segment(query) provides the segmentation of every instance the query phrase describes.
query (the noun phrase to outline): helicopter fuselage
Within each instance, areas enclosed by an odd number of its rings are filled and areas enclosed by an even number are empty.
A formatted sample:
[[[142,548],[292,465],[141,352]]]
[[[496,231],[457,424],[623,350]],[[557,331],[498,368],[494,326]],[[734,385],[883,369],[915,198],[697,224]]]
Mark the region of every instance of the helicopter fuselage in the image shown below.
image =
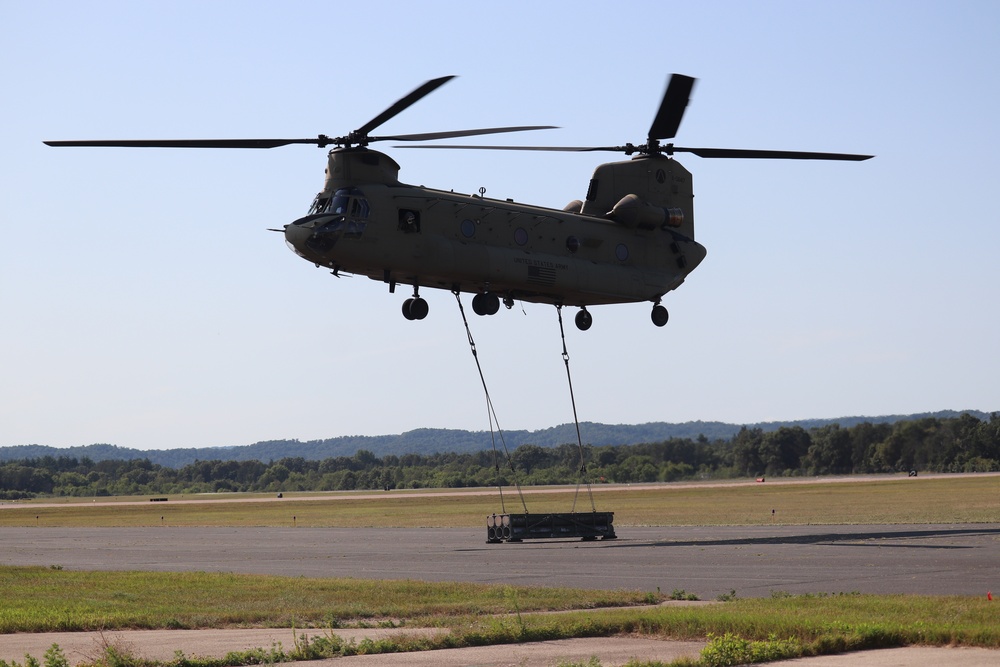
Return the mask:
[[[416,321],[428,316],[428,303],[418,295],[421,286],[473,293],[472,308],[479,315],[496,314],[502,301],[510,309],[516,300],[580,307],[575,324],[584,331],[592,325],[591,305],[652,301],[652,323],[662,328],[668,321],[667,309],[659,303],[664,295],[680,286],[706,256],[706,249],[695,241],[691,174],[672,157],[679,152],[710,158],[826,160],[864,161],[874,156],[840,153],[683,147],[661,142],[675,138],[696,79],[673,73],[643,144],[585,147],[438,145],[420,144],[421,148],[579,152],[608,151],[634,156],[630,160],[600,164],[595,170],[584,201],[575,200],[561,210],[487,198],[483,188],[477,196],[404,184],[398,180],[399,165],[388,155],[367,148],[370,143],[385,140],[416,142],[548,129],[554,126],[514,126],[375,136],[370,133],[455,77],[430,79],[349,134],[333,138],[322,133],[314,138],[45,141],[50,146],[267,149],[294,144],[336,145],[329,153],[326,183],[307,215],[283,227],[286,241],[297,254],[319,267],[384,281],[393,293],[397,284],[413,285],[414,293],[402,306],[403,316]]]
[[[582,307],[593,305],[660,300],[663,295],[679,286],[704,258],[707,250],[694,240],[690,174],[672,158],[644,156],[625,162],[602,165],[595,171],[586,202],[575,202],[561,210],[404,184],[397,180],[399,166],[387,155],[364,147],[331,150],[325,185],[307,215],[284,227],[287,242],[298,255],[318,266],[340,273],[358,274],[387,283],[391,291],[400,284],[424,287],[479,294],[496,294],[510,307],[514,300]],[[659,191],[650,192],[648,182],[659,186]]]

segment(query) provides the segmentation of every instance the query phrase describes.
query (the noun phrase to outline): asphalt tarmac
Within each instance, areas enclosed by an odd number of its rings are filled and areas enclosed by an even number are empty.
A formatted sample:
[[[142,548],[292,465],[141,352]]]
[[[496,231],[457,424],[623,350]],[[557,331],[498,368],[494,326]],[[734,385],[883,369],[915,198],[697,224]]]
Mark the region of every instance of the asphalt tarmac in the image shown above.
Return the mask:
[[[680,588],[707,601],[734,591],[741,597],[766,596],[777,590],[792,593],[842,592],[983,595],[994,589],[1000,593],[1000,524],[902,526],[617,527],[619,539],[602,541],[544,540],[510,544],[486,544],[486,529],[186,528],[160,526],[144,528],[0,528],[0,563],[7,565],[42,565],[84,570],[214,571],[298,576],[428,580],[672,591]],[[450,665],[545,666],[598,657],[604,666],[620,665],[632,658],[667,660],[682,656],[696,658],[702,644],[634,638],[600,638],[407,654],[342,658],[322,664],[395,665],[417,667]],[[794,661],[806,667],[864,665],[944,666],[983,667],[1000,662],[996,650],[911,647]],[[177,631],[123,632],[116,638],[146,656],[184,646],[191,655],[221,655],[239,645],[266,645],[273,637],[244,637],[238,633],[288,633],[281,630],[208,630],[180,638]],[[55,639],[53,634],[0,636],[0,658],[42,654]],[[109,638],[75,633],[62,639],[75,665]],[[322,667],[320,663],[302,663],[302,667]]]
[[[944,525],[699,527],[616,527],[620,539],[585,542],[574,540],[545,540],[487,545],[485,529],[201,528],[162,527],[134,528],[0,528],[0,564],[61,566],[67,569],[236,572],[295,576],[476,582],[669,592],[679,588],[708,601],[734,590],[739,597],[763,597],[777,591],[792,593],[834,593],[847,592],[985,596],[989,590],[1000,594],[1000,524]]]

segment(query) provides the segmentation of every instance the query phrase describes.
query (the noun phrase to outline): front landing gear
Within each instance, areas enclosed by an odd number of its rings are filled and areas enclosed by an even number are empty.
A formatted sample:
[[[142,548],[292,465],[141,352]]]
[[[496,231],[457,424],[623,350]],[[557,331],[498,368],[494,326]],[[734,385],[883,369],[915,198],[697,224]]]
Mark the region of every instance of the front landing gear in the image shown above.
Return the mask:
[[[402,312],[404,317],[408,320],[421,320],[425,318],[429,312],[429,307],[426,301],[418,297],[405,300],[402,306]]]
[[[481,316],[494,315],[499,311],[500,305],[500,298],[495,293],[488,292],[479,293],[474,296],[472,300],[472,306],[473,310],[476,314]]]
[[[575,323],[578,329],[582,331],[585,331],[592,327],[593,317],[585,307],[582,307],[575,317]]]
[[[669,314],[666,308],[658,303],[653,308],[651,314],[651,319],[654,325],[658,327],[662,327],[666,325],[669,318]]]
[[[429,307],[427,303],[423,298],[419,297],[418,288],[415,287],[413,297],[405,300],[402,306],[402,314],[408,320],[422,320],[429,314]]]

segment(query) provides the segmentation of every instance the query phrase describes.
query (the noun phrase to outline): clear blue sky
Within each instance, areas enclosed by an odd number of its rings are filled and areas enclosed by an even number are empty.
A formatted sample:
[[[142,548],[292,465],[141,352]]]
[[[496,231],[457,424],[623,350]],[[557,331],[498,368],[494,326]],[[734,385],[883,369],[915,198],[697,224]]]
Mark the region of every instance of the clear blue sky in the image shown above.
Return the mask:
[[[485,401],[452,294],[427,290],[429,319],[407,323],[399,313],[405,294],[364,278],[335,278],[292,255],[280,235],[265,231],[301,216],[322,184],[326,151],[304,145],[261,151],[58,149],[42,145],[46,139],[304,137],[353,130],[426,79],[457,73],[456,79],[379,129],[399,133],[517,124],[553,124],[563,129],[497,141],[596,146],[643,140],[671,71],[699,78],[677,141],[684,145],[873,153],[864,164],[680,159],[695,175],[697,236],[709,257],[666,302],[672,318],[665,330],[651,326],[648,304],[595,307],[593,329],[567,332],[580,418],[607,423],[706,420],[737,422],[962,409],[1000,410],[1000,217],[996,182],[1000,172],[1000,3],[994,2],[397,2],[0,2],[0,445],[72,446],[101,442],[140,448],[242,445],[265,439],[396,433],[422,427],[488,429]],[[572,420],[554,308],[529,304],[471,323],[502,427],[540,429]],[[412,151],[381,147],[402,163],[402,181],[557,207],[583,196],[593,167],[614,155]]]

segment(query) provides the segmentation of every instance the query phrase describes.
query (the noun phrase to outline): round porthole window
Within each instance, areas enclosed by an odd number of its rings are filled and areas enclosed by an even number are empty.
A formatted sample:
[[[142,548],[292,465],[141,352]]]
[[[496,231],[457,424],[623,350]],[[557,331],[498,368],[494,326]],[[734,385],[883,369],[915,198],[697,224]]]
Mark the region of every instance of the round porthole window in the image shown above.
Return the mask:
[[[573,253],[577,252],[579,249],[581,244],[578,238],[574,236],[569,236],[566,241],[566,246],[569,251]]]
[[[629,256],[629,250],[625,244],[619,244],[616,248],[616,256],[618,260],[623,262],[627,260]]]
[[[525,245],[528,241],[528,234],[525,229],[521,228],[517,228],[514,233],[514,239],[517,244],[521,246]]]
[[[475,235],[476,227],[475,222],[469,219],[464,219],[461,223],[461,227],[460,225],[462,235],[467,238],[471,238]]]

